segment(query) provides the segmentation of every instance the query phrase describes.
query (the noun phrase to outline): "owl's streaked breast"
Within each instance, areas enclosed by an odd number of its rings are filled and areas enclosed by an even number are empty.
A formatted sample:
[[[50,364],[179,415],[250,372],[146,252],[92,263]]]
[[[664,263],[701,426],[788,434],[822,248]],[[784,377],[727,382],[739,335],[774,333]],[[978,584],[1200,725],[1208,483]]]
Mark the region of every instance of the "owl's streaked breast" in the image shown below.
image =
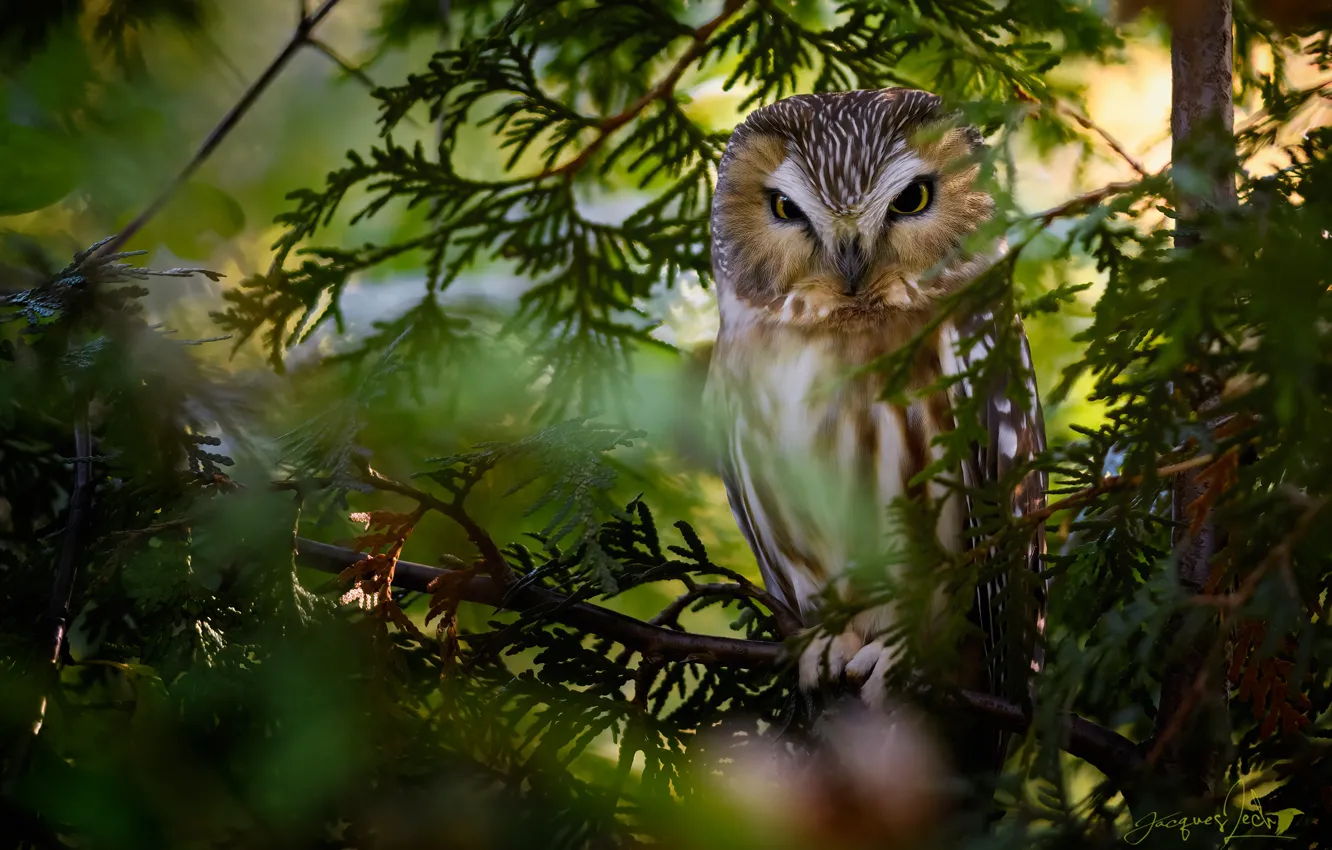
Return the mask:
[[[853,564],[881,558],[893,543],[887,508],[894,498],[908,492],[908,482],[937,456],[931,439],[950,424],[946,399],[939,395],[904,407],[879,399],[883,381],[873,374],[853,376],[855,370],[901,342],[900,335],[885,327],[866,327],[855,332],[817,333],[775,322],[726,322],[717,344],[709,382],[709,397],[724,428],[728,493],[736,517],[757,556],[766,580],[809,620],[818,602],[810,597]],[[930,484],[931,497],[945,501],[938,532],[946,545],[954,545],[962,534],[962,512],[940,484]],[[927,358],[915,380],[923,386],[938,378],[940,358]]]

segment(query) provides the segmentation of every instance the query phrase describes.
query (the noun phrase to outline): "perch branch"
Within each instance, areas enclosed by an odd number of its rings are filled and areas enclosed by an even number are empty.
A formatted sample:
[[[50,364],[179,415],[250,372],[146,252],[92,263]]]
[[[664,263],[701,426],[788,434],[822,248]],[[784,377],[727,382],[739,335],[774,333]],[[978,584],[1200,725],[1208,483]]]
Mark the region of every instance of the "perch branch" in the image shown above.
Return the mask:
[[[341,0],[325,0],[315,10],[306,13],[302,2],[302,15],[287,42],[276,57],[211,131],[192,158],[168,185],[118,234],[100,247],[93,255],[94,259],[112,254],[118,251],[153,218],[157,215],[235,127],[295,54],[310,41],[312,31]]]
[[[653,659],[701,662],[744,668],[779,667],[790,662],[783,644],[694,634],[652,625],[596,605],[570,602],[562,594],[532,584],[506,588],[487,575],[470,575],[461,589],[461,600],[514,610],[547,609],[553,620],[610,639]],[[1060,731],[1062,748],[1100,770],[1117,782],[1139,770],[1144,762],[1136,746],[1118,733],[1073,715],[1064,722]],[[961,690],[952,696],[952,702],[986,717],[1006,731],[1021,733],[1027,729],[1031,721],[1019,705],[992,695]],[[298,560],[308,567],[335,574],[366,557],[357,551],[297,537]],[[432,580],[457,572],[399,560],[392,580],[395,585],[425,593]]]
[[[701,661],[736,667],[758,667],[777,666],[783,662],[782,644],[697,635],[651,625],[611,610],[586,603],[569,603],[564,595],[537,585],[520,585],[508,589],[488,575],[474,574],[465,582],[460,594],[461,599],[497,608],[520,611],[542,608],[551,609],[553,619],[570,626],[613,639],[645,655],[680,661]],[[300,563],[325,572],[337,573],[364,558],[361,553],[299,537],[297,544]],[[457,572],[401,560],[396,565],[393,584],[424,593],[432,580]]]

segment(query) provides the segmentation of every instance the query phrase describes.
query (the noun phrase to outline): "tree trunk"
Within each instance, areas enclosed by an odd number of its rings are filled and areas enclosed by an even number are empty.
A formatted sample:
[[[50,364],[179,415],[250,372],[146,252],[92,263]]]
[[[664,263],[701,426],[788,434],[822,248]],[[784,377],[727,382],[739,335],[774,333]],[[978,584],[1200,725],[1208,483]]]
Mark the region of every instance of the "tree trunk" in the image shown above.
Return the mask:
[[[1194,224],[1199,215],[1235,205],[1232,80],[1233,44],[1231,0],[1183,0],[1172,7],[1170,18],[1172,33],[1172,163],[1177,193],[1176,248],[1197,246],[1200,238]],[[1152,750],[1163,775],[1180,783],[1189,796],[1207,797],[1215,792],[1229,731],[1222,661],[1212,656],[1217,636],[1214,625],[1201,630],[1184,628],[1183,618],[1177,618],[1170,630],[1174,643],[1163,680]],[[1184,509],[1203,494],[1205,487],[1192,470],[1177,477],[1173,487],[1174,551],[1182,591],[1196,595],[1208,586],[1212,559],[1219,547],[1218,532],[1209,516],[1197,534],[1191,536]],[[1205,412],[1217,402],[1215,397],[1204,399],[1199,412]]]

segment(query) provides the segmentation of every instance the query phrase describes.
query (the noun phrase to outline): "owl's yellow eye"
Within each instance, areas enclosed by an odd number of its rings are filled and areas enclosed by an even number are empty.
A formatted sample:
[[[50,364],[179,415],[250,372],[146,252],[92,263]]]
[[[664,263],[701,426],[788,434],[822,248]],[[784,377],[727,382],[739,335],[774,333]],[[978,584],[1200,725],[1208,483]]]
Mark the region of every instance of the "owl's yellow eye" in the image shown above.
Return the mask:
[[[770,197],[770,205],[773,215],[780,220],[789,221],[797,221],[806,219],[804,212],[786,195],[779,193],[772,193]]]
[[[908,185],[889,205],[889,211],[896,215],[911,216],[921,214],[930,206],[932,199],[932,192],[930,184],[924,180],[917,180]]]

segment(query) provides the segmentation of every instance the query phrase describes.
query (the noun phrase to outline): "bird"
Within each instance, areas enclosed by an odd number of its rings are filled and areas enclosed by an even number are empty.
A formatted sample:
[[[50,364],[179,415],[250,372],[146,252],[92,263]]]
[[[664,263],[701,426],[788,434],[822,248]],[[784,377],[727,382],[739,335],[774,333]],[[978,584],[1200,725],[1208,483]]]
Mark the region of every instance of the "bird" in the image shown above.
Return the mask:
[[[977,528],[982,507],[971,493],[1037,457],[1045,448],[1044,424],[1028,343],[1019,318],[987,305],[946,313],[950,298],[1004,256],[1003,242],[977,248],[972,238],[994,215],[995,201],[979,184],[982,134],[945,110],[940,96],[916,89],[883,89],[793,95],[752,111],[732,133],[718,166],[710,220],[712,262],[721,322],[708,369],[705,399],[716,433],[721,471],[732,513],[757,561],[765,588],[816,634],[798,658],[799,686],[808,693],[836,679],[860,682],[860,695],[871,706],[884,705],[887,676],[900,659],[901,642],[885,638],[904,619],[893,599],[858,613],[835,635],[817,630],[823,593],[854,597],[853,570],[868,568],[908,530],[894,524],[889,505],[903,495],[929,500],[937,512],[937,539],[946,549],[962,553],[984,542]],[[1046,591],[1043,578],[1014,630],[1002,573],[976,583],[975,599],[961,600],[975,626],[953,684],[1019,699],[1028,692],[1028,669],[1040,669]],[[957,427],[952,415],[963,396],[977,402],[981,430],[951,481],[939,474],[923,485],[911,481],[944,452],[934,438]],[[920,337],[906,400],[885,398],[883,375],[869,366]],[[973,387],[970,370],[992,353],[1004,332],[1015,335],[1021,369]],[[1045,506],[1046,473],[1033,468],[1012,487],[1006,508],[1016,515],[1035,515]],[[1039,575],[1045,546],[1044,523],[1036,522],[1020,558]],[[1001,761],[1006,737],[991,729],[966,745],[987,750],[986,764]],[[1005,631],[1022,642],[1016,666],[1005,648]]]

